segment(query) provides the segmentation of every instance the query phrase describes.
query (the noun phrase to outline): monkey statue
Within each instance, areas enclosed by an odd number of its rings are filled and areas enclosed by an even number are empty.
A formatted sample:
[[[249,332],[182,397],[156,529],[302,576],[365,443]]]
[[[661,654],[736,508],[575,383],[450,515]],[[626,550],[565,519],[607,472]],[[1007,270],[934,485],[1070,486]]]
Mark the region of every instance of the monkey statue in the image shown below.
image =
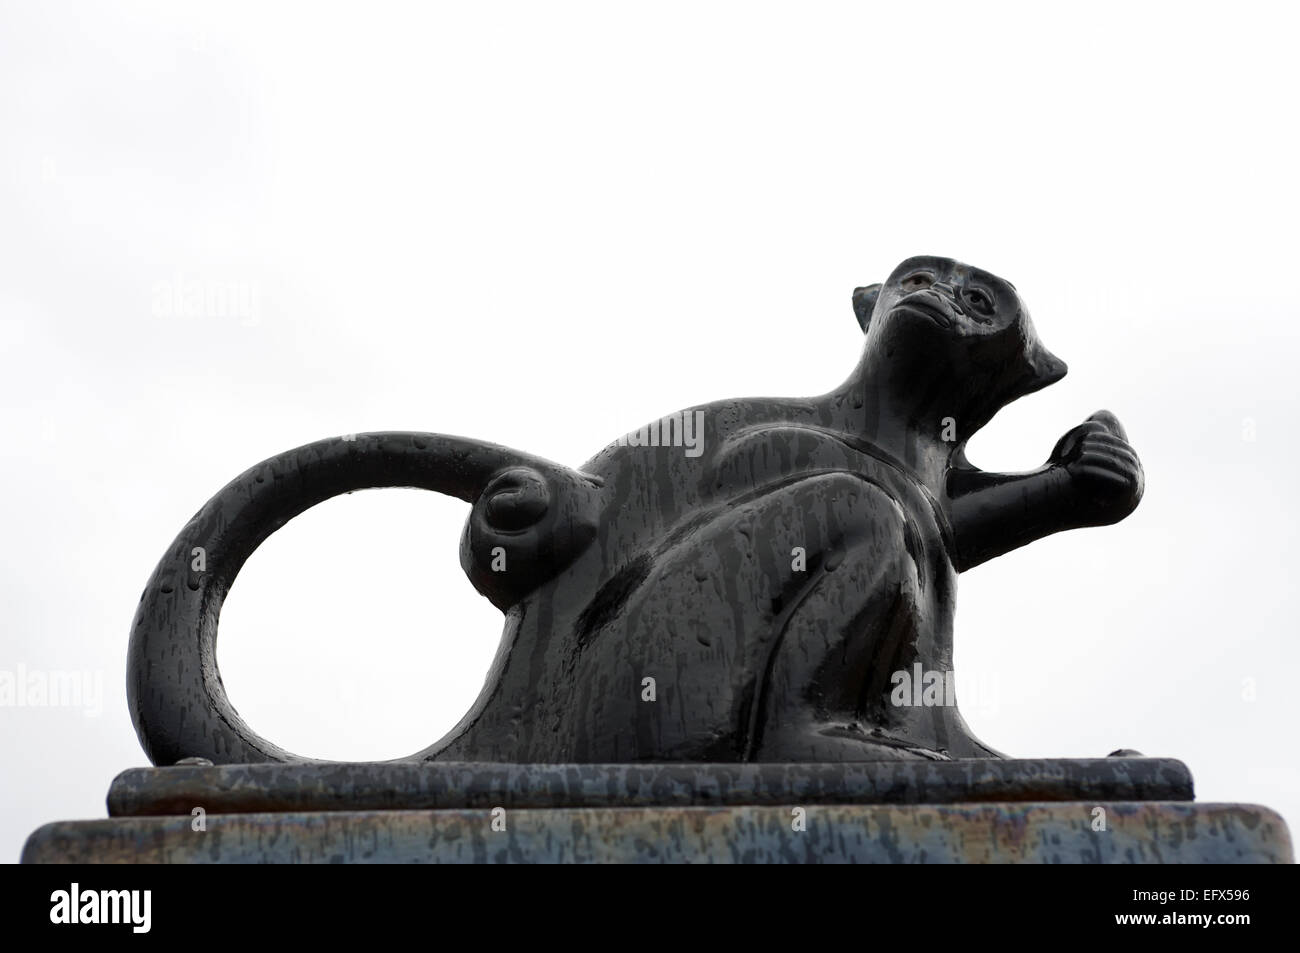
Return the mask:
[[[473,505],[461,542],[461,562],[475,588],[505,614],[504,634],[483,690],[467,714],[444,738],[404,760],[515,762],[826,762],[1003,757],[971,734],[948,691],[920,705],[898,688],[901,673],[924,672],[939,684],[950,676],[957,574],[1052,532],[1117,522],[1135,509],[1143,493],[1143,470],[1117,418],[1103,410],[1067,432],[1036,471],[1012,474],[983,472],[966,461],[965,445],[1003,406],[1062,378],[1067,366],[1043,347],[1013,284],[946,257],[916,257],[900,264],[885,282],[855,290],[852,304],[865,336],[861,357],[846,382],[819,398],[725,400],[681,411],[618,440],[576,470],[481,441],[436,434],[375,433],[321,441],[272,457],[223,488],[185,527],[145,587],[130,641],[128,692],[133,721],[146,752],[157,765],[197,756],[221,763],[304,760],[255,735],[229,704],[215,662],[220,606],[244,561],[265,538],[303,510],[340,493],[371,487],[420,487],[456,496]]]

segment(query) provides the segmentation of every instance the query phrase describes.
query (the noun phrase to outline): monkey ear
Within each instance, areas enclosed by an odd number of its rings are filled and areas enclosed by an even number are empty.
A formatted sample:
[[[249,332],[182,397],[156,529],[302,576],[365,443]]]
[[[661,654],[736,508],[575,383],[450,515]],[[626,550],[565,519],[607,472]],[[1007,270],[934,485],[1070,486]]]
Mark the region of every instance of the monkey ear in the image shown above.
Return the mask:
[[[865,334],[882,286],[879,282],[871,285],[855,289],[853,295],[853,307],[859,324]]]

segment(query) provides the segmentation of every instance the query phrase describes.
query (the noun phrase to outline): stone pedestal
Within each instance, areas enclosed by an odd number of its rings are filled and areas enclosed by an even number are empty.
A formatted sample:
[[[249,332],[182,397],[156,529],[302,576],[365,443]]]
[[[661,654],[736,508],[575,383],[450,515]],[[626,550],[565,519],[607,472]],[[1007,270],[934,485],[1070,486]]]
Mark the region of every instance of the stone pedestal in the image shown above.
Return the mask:
[[[528,765],[504,764],[343,764],[184,766],[126,770],[108,792],[108,819],[47,824],[31,835],[23,851],[23,862],[183,863],[836,862],[879,863],[1293,863],[1291,840],[1285,822],[1271,810],[1251,805],[1194,803],[1191,777],[1183,763],[1165,758],[878,762],[854,764]]]

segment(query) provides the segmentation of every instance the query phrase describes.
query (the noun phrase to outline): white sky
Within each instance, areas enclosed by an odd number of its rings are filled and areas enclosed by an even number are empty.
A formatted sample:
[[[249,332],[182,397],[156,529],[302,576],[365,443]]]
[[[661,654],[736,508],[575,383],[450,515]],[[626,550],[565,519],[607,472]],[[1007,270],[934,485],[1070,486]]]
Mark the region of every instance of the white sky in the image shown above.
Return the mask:
[[[0,10],[0,518],[1,671],[81,670],[103,680],[102,714],[67,708],[0,707],[0,859],[15,859],[26,834],[46,820],[100,817],[112,775],[144,761],[125,708],[124,667],[129,627],[143,584],[179,528],[227,480],[270,454],[325,436],[388,428],[469,434],[577,465],[618,434],[683,406],[729,396],[822,394],[849,374],[861,346],[849,295],[915,253],[951,255],[1012,279],[1031,308],[1042,341],[1072,367],[1065,381],[1006,410],[972,445],[972,460],[989,470],[1036,467],[1062,433],[1101,406],[1117,412],[1146,465],[1147,499],[1124,524],[1054,536],[961,577],[956,657],[963,712],[984,741],[1014,756],[1099,756],[1121,746],[1187,761],[1202,799],[1262,803],[1300,820],[1293,677],[1297,668],[1296,421],[1300,307],[1294,6],[1234,3],[1211,15],[1190,5],[540,4],[241,4],[6,3]],[[397,757],[436,741],[473,701],[498,640],[500,615],[473,591],[456,562],[464,504],[415,491],[373,491],[325,503],[276,534],[248,563],[223,612],[220,664],[233,701],[257,732],[300,754],[341,759]],[[249,316],[167,313],[166,291],[189,281],[253,294]]]

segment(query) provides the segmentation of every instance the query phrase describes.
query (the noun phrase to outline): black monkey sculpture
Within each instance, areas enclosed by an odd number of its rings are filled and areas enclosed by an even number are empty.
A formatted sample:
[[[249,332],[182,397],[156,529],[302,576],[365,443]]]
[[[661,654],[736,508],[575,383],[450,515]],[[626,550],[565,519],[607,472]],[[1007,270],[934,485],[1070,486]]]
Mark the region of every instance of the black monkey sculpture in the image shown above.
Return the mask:
[[[255,735],[228,703],[214,657],[220,607],[243,562],[266,537],[302,511],[334,495],[368,487],[419,487],[453,495],[473,504],[461,545],[461,561],[473,585],[506,615],[503,636],[484,688],[469,712],[447,736],[405,760],[512,762],[817,762],[1002,757],[971,734],[948,691],[926,705],[897,690],[901,673],[924,672],[928,689],[950,674],[956,574],[1052,532],[1116,522],[1134,510],[1143,492],[1143,470],[1116,417],[1103,410],[1067,432],[1037,471],[1012,474],[982,472],[967,463],[965,442],[1008,403],[1061,379],[1067,367],[1040,344],[1018,292],[1009,282],[948,258],[920,257],[902,262],[885,283],[857,289],[852,302],[865,336],[860,361],[845,382],[820,398],[724,400],[674,413],[622,438],[576,470],[473,439],[422,433],[375,433],[321,441],[270,458],[223,488],[184,528],[145,588],[131,637],[127,686],[134,725],[148,756],[159,765],[195,756],[221,763],[304,760]]]

